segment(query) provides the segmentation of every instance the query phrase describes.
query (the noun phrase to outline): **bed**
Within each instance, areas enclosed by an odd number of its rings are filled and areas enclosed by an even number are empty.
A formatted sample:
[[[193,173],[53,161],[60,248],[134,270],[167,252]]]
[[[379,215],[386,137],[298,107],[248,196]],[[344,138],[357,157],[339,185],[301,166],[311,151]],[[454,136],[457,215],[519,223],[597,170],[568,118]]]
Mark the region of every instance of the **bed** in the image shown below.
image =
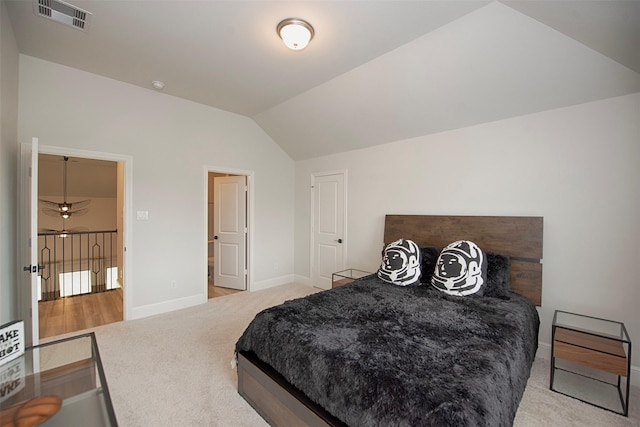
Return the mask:
[[[238,367],[238,391],[271,425],[352,426],[407,425],[438,426],[511,425],[526,385],[537,347],[539,320],[535,306],[541,304],[542,260],[542,217],[499,217],[386,215],[383,247],[400,239],[409,239],[424,251],[420,266],[426,271],[420,286],[397,286],[383,281],[375,273],[347,285],[298,299],[264,310],[256,316],[236,344]],[[484,295],[456,296],[441,292],[430,285],[429,273],[441,248],[458,240],[472,241],[484,251],[489,262],[486,278],[495,288],[485,287]]]

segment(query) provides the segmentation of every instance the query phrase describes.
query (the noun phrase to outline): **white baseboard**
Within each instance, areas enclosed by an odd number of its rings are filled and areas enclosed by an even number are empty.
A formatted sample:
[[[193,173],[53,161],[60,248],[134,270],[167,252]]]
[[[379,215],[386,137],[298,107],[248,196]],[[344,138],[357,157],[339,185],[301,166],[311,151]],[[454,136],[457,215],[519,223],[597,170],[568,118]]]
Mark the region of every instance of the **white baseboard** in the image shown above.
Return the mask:
[[[536,357],[550,361],[551,357],[551,346],[549,343],[545,343],[539,342]],[[640,387],[640,368],[632,365],[630,371],[630,375],[631,385],[635,387]]]
[[[206,303],[207,297],[204,293],[183,298],[132,308],[131,315],[127,317],[127,321],[164,313]],[[295,282],[296,283],[312,286],[310,278],[291,274],[252,283],[250,287],[250,291],[255,291],[274,287]]]
[[[137,307],[133,307],[131,311],[131,317],[126,320],[129,320],[137,319],[181,309],[205,303],[207,299],[206,295],[201,294],[191,296],[163,302]]]
[[[298,275],[295,275],[294,278],[295,283],[297,283],[313,287],[313,284],[310,277]]]
[[[289,274],[291,275],[287,275],[269,279],[255,282],[252,283],[250,287],[250,291],[255,291],[274,287],[290,283],[293,283],[294,279],[294,274]]]
[[[550,360],[551,356],[551,348],[550,344],[539,342],[538,344],[538,348],[535,357],[547,360]]]

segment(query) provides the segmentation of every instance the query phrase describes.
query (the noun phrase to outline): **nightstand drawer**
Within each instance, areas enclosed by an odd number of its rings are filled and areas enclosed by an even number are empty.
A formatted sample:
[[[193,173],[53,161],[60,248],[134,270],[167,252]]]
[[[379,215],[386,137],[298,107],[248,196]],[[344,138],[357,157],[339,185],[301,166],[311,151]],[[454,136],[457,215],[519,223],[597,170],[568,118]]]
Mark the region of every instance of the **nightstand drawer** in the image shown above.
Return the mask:
[[[627,359],[622,346],[620,343],[600,337],[596,337],[588,334],[557,328],[554,340],[554,357],[568,360],[581,365],[605,371],[620,376],[627,376]]]

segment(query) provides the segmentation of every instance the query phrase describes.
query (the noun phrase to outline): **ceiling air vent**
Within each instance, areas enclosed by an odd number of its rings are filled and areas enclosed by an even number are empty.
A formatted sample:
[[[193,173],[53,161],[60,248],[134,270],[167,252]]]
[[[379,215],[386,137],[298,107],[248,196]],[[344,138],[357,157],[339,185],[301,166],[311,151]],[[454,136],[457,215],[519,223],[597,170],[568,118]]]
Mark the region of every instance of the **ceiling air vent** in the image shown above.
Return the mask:
[[[91,13],[59,0],[34,0],[34,12],[38,15],[72,27],[84,31],[87,29]]]

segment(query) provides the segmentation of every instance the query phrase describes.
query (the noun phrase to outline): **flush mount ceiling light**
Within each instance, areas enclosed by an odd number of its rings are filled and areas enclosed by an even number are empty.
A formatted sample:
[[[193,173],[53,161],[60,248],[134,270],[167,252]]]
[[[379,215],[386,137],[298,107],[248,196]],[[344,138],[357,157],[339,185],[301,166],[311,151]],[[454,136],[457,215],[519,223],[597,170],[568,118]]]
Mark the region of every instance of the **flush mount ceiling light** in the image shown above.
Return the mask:
[[[301,19],[295,18],[289,18],[280,22],[277,27],[277,32],[287,47],[293,50],[301,50],[305,48],[314,35],[314,29],[309,23]]]

